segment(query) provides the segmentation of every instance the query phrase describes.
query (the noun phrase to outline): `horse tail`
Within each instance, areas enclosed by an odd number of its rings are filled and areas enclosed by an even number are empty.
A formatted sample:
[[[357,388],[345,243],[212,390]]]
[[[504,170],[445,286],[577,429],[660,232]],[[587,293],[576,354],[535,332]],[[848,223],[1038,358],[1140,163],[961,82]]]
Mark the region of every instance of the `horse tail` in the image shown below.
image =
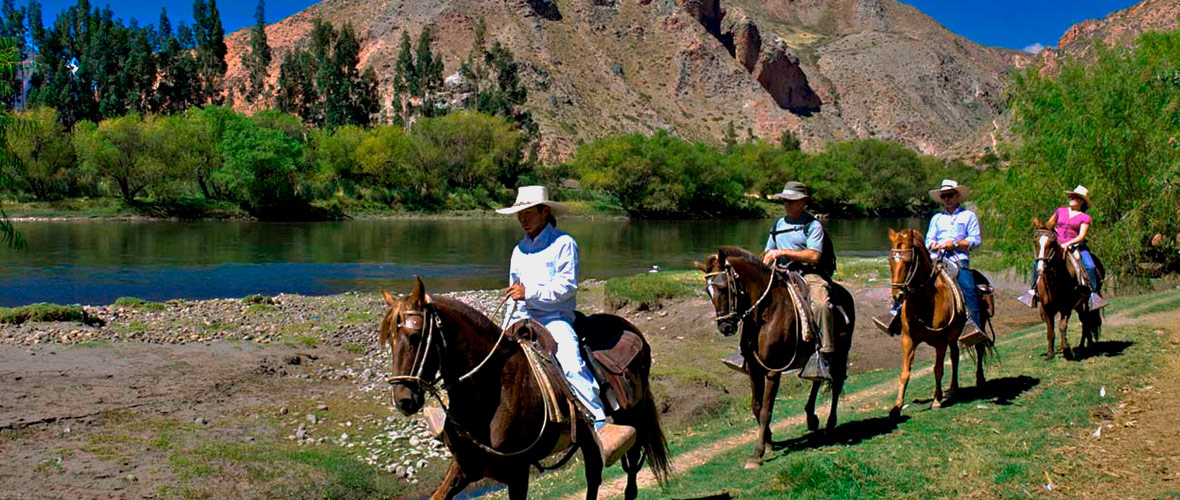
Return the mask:
[[[644,396],[638,403],[634,412],[635,424],[639,433],[638,439],[643,448],[649,463],[649,467],[661,487],[665,486],[671,473],[671,469],[666,439],[662,430],[659,414],[649,385],[644,391]]]
[[[1079,312],[1079,319],[1082,325],[1083,332],[1090,335],[1092,340],[1097,341],[1100,337],[1103,320],[1102,311],[1100,310],[1088,310]]]

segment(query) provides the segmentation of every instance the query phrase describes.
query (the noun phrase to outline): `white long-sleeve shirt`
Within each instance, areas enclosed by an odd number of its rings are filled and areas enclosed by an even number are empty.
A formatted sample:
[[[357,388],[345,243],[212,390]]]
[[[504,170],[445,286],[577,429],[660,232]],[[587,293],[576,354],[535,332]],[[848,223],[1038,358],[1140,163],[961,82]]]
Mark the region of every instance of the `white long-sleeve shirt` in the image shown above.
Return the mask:
[[[548,224],[534,239],[525,236],[514,249],[510,265],[509,286],[518,280],[525,288],[525,300],[517,302],[511,321],[527,318],[539,319],[561,317],[567,321],[572,321],[575,309],[579,262],[578,245],[572,237]]]
[[[982,244],[980,225],[975,213],[960,206],[952,213],[948,213],[944,210],[939,212],[932,217],[926,237],[925,243],[928,248],[937,243],[954,242],[965,239],[970,243],[967,251],[957,248],[947,252],[947,259],[957,263],[968,259],[971,250]],[[931,252],[932,258],[937,252]]]

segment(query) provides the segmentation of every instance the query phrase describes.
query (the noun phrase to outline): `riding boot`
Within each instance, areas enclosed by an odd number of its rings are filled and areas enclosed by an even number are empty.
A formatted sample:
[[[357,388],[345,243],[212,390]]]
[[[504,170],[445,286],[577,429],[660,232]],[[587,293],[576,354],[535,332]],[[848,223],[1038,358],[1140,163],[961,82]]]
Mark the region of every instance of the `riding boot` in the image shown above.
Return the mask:
[[[744,356],[742,355],[740,351],[735,351],[722,358],[722,361],[724,365],[736,371],[746,374],[748,374]]]
[[[605,423],[605,421],[595,422],[596,434],[596,439],[599,445],[604,466],[611,466],[620,459],[635,443],[637,439],[637,432],[635,427]]]

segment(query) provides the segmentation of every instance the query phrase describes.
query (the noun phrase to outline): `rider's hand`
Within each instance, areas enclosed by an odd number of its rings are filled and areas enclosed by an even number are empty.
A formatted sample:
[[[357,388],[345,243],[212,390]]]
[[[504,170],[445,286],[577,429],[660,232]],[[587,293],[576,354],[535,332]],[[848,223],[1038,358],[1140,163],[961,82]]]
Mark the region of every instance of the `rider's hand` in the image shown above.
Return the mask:
[[[763,263],[768,266],[773,265],[774,261],[781,255],[780,250],[769,250],[763,253],[762,259]]]
[[[507,288],[506,292],[506,296],[514,300],[524,300],[526,296],[526,292],[525,288],[523,284],[517,283]]]

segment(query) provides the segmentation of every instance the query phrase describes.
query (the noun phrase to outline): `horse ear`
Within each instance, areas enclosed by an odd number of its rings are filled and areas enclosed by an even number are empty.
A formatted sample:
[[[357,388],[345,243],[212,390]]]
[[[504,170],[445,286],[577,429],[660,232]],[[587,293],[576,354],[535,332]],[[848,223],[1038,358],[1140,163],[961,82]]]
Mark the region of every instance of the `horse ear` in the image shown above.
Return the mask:
[[[695,261],[692,263],[695,268],[702,272],[708,272],[708,269],[706,265],[698,261]]]
[[[725,262],[726,262],[726,257],[722,249],[719,249],[717,255],[717,259],[716,264],[717,262],[718,267],[723,267]]]
[[[416,281],[412,292],[411,293],[411,298],[415,307],[422,307],[428,302],[425,290],[425,286],[420,277],[421,276],[415,276]]]
[[[1044,224],[1043,223],[1039,218],[1038,216],[1033,216],[1032,219],[1032,224],[1035,229],[1040,229],[1044,228]]]
[[[384,290],[380,290],[385,303],[391,307],[395,307],[395,301],[392,295],[388,292]]]
[[[889,231],[889,236],[891,240],[894,239],[897,233],[896,232],[894,229],[890,228]]]
[[[1050,230],[1054,229],[1054,228],[1057,222],[1055,218],[1051,218],[1047,224],[1046,223],[1045,228]]]

